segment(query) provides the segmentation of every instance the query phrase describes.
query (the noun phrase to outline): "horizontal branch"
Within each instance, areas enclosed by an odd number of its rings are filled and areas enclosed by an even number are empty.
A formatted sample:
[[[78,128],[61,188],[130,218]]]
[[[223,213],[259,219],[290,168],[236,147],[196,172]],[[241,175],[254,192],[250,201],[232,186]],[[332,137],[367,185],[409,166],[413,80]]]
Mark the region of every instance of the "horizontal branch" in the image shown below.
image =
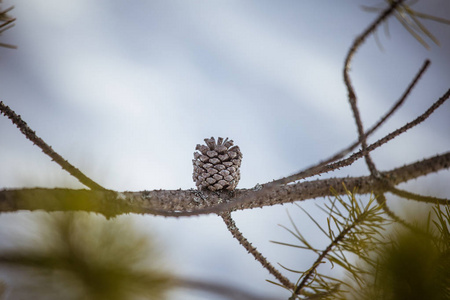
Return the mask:
[[[349,190],[357,189],[356,194],[366,194],[376,190],[389,190],[380,182],[368,176],[357,177],[333,178],[303,182],[271,188],[267,193],[264,189],[258,191],[251,189],[237,189],[233,194],[212,192],[200,192],[196,190],[160,190],[137,192],[91,191],[87,190],[55,189],[34,188],[30,189],[9,189],[0,190],[0,212],[11,212],[23,210],[66,211],[74,211],[79,210],[100,213],[108,217],[129,213],[150,214],[168,216],[187,216],[255,208],[321,197],[333,196],[330,190],[332,186],[337,194],[347,194],[341,183],[344,183]],[[443,154],[382,173],[389,183],[394,186],[400,183],[444,169],[450,168],[450,152]],[[232,199],[251,197],[254,201],[242,203],[234,203]]]

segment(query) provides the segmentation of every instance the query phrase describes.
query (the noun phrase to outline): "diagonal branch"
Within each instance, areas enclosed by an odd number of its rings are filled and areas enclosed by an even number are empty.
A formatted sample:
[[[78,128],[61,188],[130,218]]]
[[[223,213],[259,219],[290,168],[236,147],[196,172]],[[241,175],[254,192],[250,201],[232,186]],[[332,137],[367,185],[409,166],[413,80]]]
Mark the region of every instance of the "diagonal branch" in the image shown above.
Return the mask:
[[[294,284],[292,283],[277,270],[249,241],[245,238],[236,225],[229,212],[224,213],[220,214],[228,229],[235,239],[237,239],[240,244],[252,255],[253,255],[256,260],[266,269],[284,286],[290,289],[294,289]]]
[[[376,20],[370,25],[366,29],[361,35],[356,38],[349,51],[347,55],[345,65],[345,69],[349,70],[347,69],[350,67],[350,63],[354,55],[358,49],[364,42],[367,37],[384,21],[396,10],[398,6],[402,4],[405,0],[399,0],[395,1],[392,1],[390,6],[382,12]],[[344,74],[344,80],[346,80],[346,76]],[[351,86],[350,80],[348,80],[349,84]]]
[[[350,79],[349,71],[351,62],[354,55],[364,42],[367,37],[374,32],[377,27],[388,17],[393,13],[399,4],[404,1],[401,0],[392,2],[390,6],[359,36],[355,39],[346,57],[344,65],[343,73],[344,81],[348,91],[348,96],[350,104],[354,117],[357,128],[359,140],[362,146],[362,150],[365,151],[367,150],[367,137],[364,133],[364,129],[357,104],[357,99],[356,94]],[[363,155],[365,159],[371,175],[377,178],[379,175],[374,163],[371,158],[370,154],[368,152]]]
[[[7,30],[13,27],[14,27],[16,19],[8,15],[8,13],[15,7],[13,6],[10,7],[4,10],[0,11],[0,35]],[[17,46],[5,43],[0,42],[0,47],[3,47],[12,49],[16,49],[18,47]]]
[[[274,181],[269,184],[285,184],[317,175],[325,171],[320,168],[327,164],[334,162],[341,159],[352,151],[360,144],[359,139],[352,144],[329,158],[318,163],[302,171],[297,173]],[[376,130],[401,106],[406,99],[425,71],[430,65],[430,61],[426,60],[419,71],[401,97],[385,115],[365,133],[366,138],[372,134]]]
[[[316,168],[320,173],[324,173],[336,170],[350,165],[362,157],[368,152],[372,151],[419,124],[425,120],[450,97],[450,88],[443,96],[434,103],[421,115],[412,121],[406,124],[400,128],[394,131],[372,144],[368,146],[366,150],[362,150],[353,154],[349,158]],[[235,207],[244,206],[252,202],[257,201],[257,198],[265,197],[265,194],[269,194],[278,187],[274,182],[267,184],[259,191],[250,196],[242,197],[238,197],[233,200]],[[219,212],[228,211],[230,207],[229,202],[224,204],[220,204],[217,208],[223,208],[223,210],[214,211]]]
[[[434,238],[432,234],[429,232],[425,231],[418,226],[413,224],[402,218],[396,214],[391,210],[387,204],[387,200],[383,192],[382,194],[377,195],[377,203],[378,203],[383,206],[383,211],[394,221],[400,224],[406,228],[414,232],[432,239]]]
[[[31,142],[36,145],[46,154],[54,161],[62,167],[66,171],[76,178],[83,184],[93,190],[106,190],[104,188],[89,178],[78,169],[71,164],[61,156],[57,153],[47,144],[40,138],[36,134],[30,127],[28,127],[27,123],[21,119],[20,115],[18,115],[1,101],[0,102],[0,112],[9,118]]]
[[[363,216],[358,219],[354,221],[351,225],[344,228],[335,239],[332,240],[325,250],[323,250],[310,269],[309,269],[301,276],[303,277],[300,283],[296,287],[292,295],[289,299],[294,300],[296,296],[300,294],[302,290],[307,284],[311,277],[322,262],[329,254],[333,249],[336,246],[346,237],[348,233],[356,227],[363,219]]]
[[[393,186],[389,186],[388,188],[388,192],[409,200],[409,199],[414,200],[419,202],[437,204],[446,205],[450,204],[450,199],[434,197],[432,196],[425,196],[418,194],[399,189]]]

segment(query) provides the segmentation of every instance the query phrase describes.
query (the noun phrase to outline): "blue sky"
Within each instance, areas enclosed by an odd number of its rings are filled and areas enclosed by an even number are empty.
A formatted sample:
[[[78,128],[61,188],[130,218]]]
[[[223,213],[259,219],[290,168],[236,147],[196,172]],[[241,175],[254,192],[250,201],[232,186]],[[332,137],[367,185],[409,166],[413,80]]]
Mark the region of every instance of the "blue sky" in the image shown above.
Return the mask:
[[[353,39],[375,18],[375,14],[362,11],[360,4],[379,6],[381,1],[269,1],[98,1],[19,0],[4,2],[15,5],[16,26],[2,35],[2,40],[18,45],[18,50],[0,49],[0,73],[1,99],[25,119],[32,129],[65,158],[103,186],[116,190],[193,189],[191,158],[196,144],[211,136],[231,137],[244,153],[240,187],[248,188],[292,173],[327,157],[355,140],[356,131],[347,100],[342,77],[343,60]],[[432,65],[401,110],[373,137],[373,141],[418,116],[450,87],[450,27],[432,22],[424,22],[441,42],[440,48],[430,42],[431,50],[426,50],[391,17],[389,21],[389,37],[381,27],[377,34],[383,49],[370,37],[354,58],[351,73],[365,126],[369,127],[396,101],[426,58],[431,59]],[[231,237],[218,217],[210,216],[191,219],[174,220],[150,217],[137,217],[142,227],[154,227],[165,239],[173,259],[183,261],[181,272],[240,284],[245,288],[276,293],[281,290],[261,281],[270,277]],[[24,138],[6,118],[0,118],[0,187],[83,187]],[[381,171],[450,150],[450,106],[447,102],[426,122],[372,154]],[[267,241],[287,236],[276,224],[287,223],[286,206],[236,213],[237,224],[274,263],[286,257],[295,259],[296,252],[273,245]],[[445,171],[436,176],[409,184],[408,188],[446,194],[449,172]],[[420,1],[415,7],[421,11],[443,17],[450,16],[450,5],[446,0]],[[368,174],[366,167],[360,162],[348,169],[339,171],[335,176]],[[200,255],[205,250],[212,255]]]

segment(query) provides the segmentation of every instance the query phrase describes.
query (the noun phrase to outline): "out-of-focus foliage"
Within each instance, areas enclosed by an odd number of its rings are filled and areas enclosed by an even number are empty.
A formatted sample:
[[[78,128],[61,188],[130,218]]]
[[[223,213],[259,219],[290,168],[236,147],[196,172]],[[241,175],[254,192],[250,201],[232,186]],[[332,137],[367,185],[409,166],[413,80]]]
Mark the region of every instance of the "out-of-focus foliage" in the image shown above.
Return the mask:
[[[412,6],[419,1],[411,1],[408,5],[405,0],[404,3],[400,4],[395,11],[394,15],[399,22],[419,43],[423,46],[428,49],[430,48],[429,44],[426,41],[427,38],[437,45],[439,45],[439,41],[427,28],[420,20],[429,20],[437,22],[444,24],[450,25],[450,20],[437,16],[431,15],[414,10]],[[370,12],[374,12],[378,13],[383,10],[383,8],[377,7],[363,6],[363,9]],[[386,21],[385,26],[386,33],[389,34],[388,27]],[[386,0],[390,5],[393,3],[393,0]]]
[[[293,271],[300,274],[295,290],[291,299],[303,299],[302,296],[324,299],[335,299],[344,297],[344,293],[348,288],[346,283],[337,277],[333,277],[322,271],[329,267],[347,271],[357,284],[361,284],[363,272],[358,266],[354,264],[350,257],[357,256],[364,260],[369,260],[370,253],[380,241],[379,237],[383,227],[390,223],[383,213],[383,207],[372,198],[366,203],[355,198],[355,194],[347,190],[347,200],[337,195],[327,203],[318,207],[327,214],[326,227],[320,225],[320,221],[313,218],[309,213],[302,209],[304,212],[324,235],[329,242],[328,246],[323,249],[319,249],[306,240],[290,216],[293,230],[285,227],[298,240],[298,244],[274,242],[280,244],[302,249],[316,254],[318,258],[312,264],[311,268],[305,271]],[[329,262],[326,267],[324,262]]]
[[[434,214],[434,222],[430,219],[421,226],[417,226],[418,231],[402,228],[395,228],[387,239],[387,243],[377,249],[374,259],[378,264],[366,265],[365,287],[355,290],[353,294],[353,299],[409,300],[420,299],[439,300],[450,299],[450,233],[449,229],[450,211],[450,206],[436,206],[433,208]]]
[[[321,225],[323,221],[313,217],[304,210],[306,214],[324,235],[328,241],[328,246],[321,249],[311,243],[304,237],[291,218],[292,229],[284,227],[296,237],[297,243],[276,243],[302,249],[313,253],[318,256],[309,269],[302,271],[286,269],[300,274],[296,290],[290,299],[352,299],[381,300],[426,299],[437,300],[450,299],[450,206],[437,205],[429,208],[433,211],[426,214],[427,218],[420,223],[410,224],[406,227],[399,223],[393,224],[385,213],[383,203],[379,203],[373,198],[365,202],[355,199],[354,194],[348,191],[348,199],[344,200],[337,196],[326,204],[320,207],[327,214],[326,227]],[[347,273],[347,279],[342,279],[342,273]]]
[[[11,17],[8,13],[14,8],[10,7],[4,10],[1,4],[1,0],[0,1],[0,35],[7,30],[14,26],[15,18]],[[0,42],[0,47],[11,48],[17,48],[16,46],[9,44]]]
[[[114,300],[125,299],[164,299],[165,292],[171,285],[170,276],[165,270],[160,255],[149,235],[136,229],[129,218],[112,219],[108,220],[100,215],[76,212],[72,213],[46,213],[36,225],[34,240],[22,247],[17,247],[12,251],[0,251],[0,267],[7,271],[7,276],[15,279],[10,287],[8,278],[3,278],[5,294],[10,294],[22,299],[110,299]]]

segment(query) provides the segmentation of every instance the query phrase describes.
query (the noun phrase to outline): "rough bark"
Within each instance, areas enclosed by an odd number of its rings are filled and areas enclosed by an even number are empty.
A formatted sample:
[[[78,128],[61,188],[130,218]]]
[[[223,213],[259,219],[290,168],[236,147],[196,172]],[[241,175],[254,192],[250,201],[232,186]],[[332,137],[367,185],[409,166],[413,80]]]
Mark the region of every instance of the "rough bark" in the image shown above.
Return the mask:
[[[322,179],[272,187],[268,189],[239,189],[231,193],[221,193],[205,191],[201,192],[192,189],[188,190],[159,190],[135,192],[118,192],[112,191],[32,188],[22,189],[5,189],[0,191],[0,212],[11,212],[23,210],[66,211],[80,210],[100,213],[108,217],[129,213],[135,213],[171,216],[186,216],[196,214],[219,213],[228,211],[248,209],[323,197],[332,196],[331,187],[338,194],[346,194],[343,184],[350,190],[356,189],[358,194],[367,194],[376,191],[388,191],[389,187],[370,176],[350,177]],[[381,173],[392,186],[450,167],[450,152]]]

